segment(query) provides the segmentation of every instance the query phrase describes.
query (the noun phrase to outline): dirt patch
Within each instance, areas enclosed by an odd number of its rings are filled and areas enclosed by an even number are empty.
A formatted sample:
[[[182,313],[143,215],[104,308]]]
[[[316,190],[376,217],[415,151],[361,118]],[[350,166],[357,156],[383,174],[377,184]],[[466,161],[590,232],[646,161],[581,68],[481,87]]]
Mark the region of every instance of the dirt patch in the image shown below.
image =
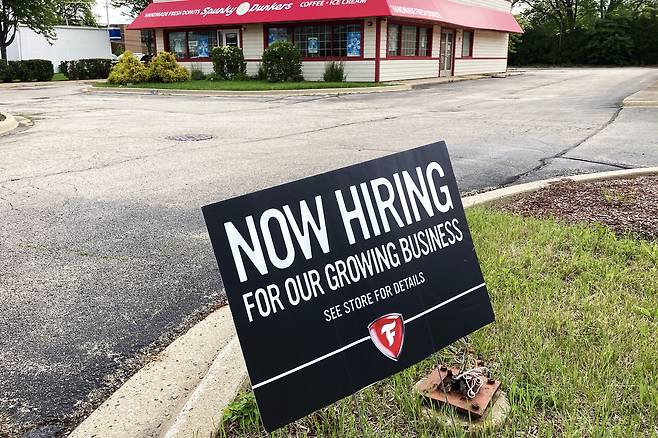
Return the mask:
[[[618,234],[630,233],[648,240],[658,240],[658,176],[628,179],[579,183],[571,181],[562,181],[533,193],[521,197],[500,207],[504,210],[526,216],[553,217],[571,222],[596,222],[608,227]]]

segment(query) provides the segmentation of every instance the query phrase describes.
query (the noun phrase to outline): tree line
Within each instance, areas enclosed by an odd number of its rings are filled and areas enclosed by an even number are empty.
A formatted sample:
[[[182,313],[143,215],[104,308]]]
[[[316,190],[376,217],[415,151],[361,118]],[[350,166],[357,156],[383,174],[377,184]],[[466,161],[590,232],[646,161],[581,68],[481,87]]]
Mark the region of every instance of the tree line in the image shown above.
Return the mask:
[[[658,65],[658,0],[513,0],[513,9],[525,33],[511,36],[509,61],[511,65],[578,65],[582,64],[603,65]]]

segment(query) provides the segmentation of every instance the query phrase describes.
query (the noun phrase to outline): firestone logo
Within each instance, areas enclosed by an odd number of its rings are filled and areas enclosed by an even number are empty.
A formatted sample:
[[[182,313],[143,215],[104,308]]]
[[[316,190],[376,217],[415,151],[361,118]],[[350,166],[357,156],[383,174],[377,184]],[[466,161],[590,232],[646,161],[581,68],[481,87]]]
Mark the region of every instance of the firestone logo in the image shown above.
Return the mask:
[[[236,7],[231,5],[218,8],[207,7],[201,11],[201,16],[206,17],[209,15],[221,15],[230,16],[234,14],[241,16],[251,12],[262,12],[273,11],[290,10],[294,3],[279,3],[275,2],[268,4],[261,4],[257,3],[251,4],[248,2],[243,2]]]
[[[391,313],[382,316],[369,324],[368,328],[370,335],[372,341],[382,354],[392,360],[397,361],[402,349],[404,341],[404,321],[402,315],[398,313]]]

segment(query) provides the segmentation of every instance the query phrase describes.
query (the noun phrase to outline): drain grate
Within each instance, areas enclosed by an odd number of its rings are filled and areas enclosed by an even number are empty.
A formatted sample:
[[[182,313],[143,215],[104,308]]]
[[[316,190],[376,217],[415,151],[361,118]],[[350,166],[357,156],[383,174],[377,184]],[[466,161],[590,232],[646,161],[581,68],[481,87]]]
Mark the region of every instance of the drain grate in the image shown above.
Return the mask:
[[[184,135],[168,136],[167,135],[166,139],[177,141],[199,141],[208,140],[213,138],[213,136],[208,134],[182,134]]]

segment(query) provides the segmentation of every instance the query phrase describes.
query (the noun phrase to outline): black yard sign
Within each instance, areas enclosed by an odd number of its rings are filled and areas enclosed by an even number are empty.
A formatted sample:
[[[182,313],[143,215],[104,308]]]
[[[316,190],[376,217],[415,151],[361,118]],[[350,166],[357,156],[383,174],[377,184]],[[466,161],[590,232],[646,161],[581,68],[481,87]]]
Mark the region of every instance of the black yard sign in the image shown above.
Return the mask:
[[[495,320],[468,228],[445,142],[429,145],[205,206],[203,211],[232,312],[241,346],[265,427],[269,432],[410,366],[452,342]]]

